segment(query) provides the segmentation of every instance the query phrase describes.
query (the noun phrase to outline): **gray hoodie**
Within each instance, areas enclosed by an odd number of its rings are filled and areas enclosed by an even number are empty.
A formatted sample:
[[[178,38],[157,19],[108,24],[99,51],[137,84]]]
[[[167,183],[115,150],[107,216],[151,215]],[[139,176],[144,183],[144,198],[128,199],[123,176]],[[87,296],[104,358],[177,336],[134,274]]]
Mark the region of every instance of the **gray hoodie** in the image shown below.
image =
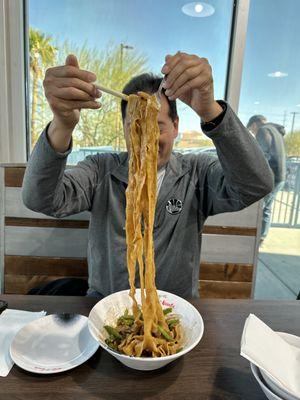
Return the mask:
[[[156,282],[158,289],[169,291],[184,297],[197,297],[201,244],[201,234],[205,220],[209,215],[240,210],[259,200],[273,189],[273,176],[259,146],[228,105],[221,123],[207,134],[213,141],[218,151],[218,158],[204,154],[186,155],[172,153],[158,197],[156,207],[154,231],[156,271]],[[96,290],[104,296],[129,287],[126,260],[125,223],[125,192],[128,180],[128,153],[114,154],[99,154],[88,157],[74,168],[66,169],[67,157],[71,149],[62,155],[54,151],[47,140],[47,132],[43,131],[33,151],[25,174],[23,186],[23,201],[29,209],[60,218],[87,210],[91,212],[87,253],[89,272],[89,290]]]

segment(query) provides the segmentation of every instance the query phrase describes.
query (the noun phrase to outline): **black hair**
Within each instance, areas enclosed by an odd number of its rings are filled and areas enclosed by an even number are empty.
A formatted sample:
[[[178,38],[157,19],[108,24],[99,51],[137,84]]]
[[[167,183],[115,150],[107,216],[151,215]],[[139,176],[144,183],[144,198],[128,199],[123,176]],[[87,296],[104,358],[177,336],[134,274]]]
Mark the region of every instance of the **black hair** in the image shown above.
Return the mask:
[[[247,128],[249,128],[253,123],[257,123],[259,126],[265,123],[266,119],[263,115],[253,115],[249,120],[247,124]]]
[[[159,88],[161,82],[163,78],[149,73],[145,73],[132,78],[125,86],[122,92],[127,95],[134,94],[140,91],[143,91],[147,93],[152,94],[156,93]],[[173,123],[178,117],[177,111],[176,100],[171,100],[166,96],[165,96],[168,102],[169,106],[169,115]],[[121,106],[122,118],[124,122],[126,115],[127,101],[123,100],[121,102]],[[162,89],[162,92],[165,93],[165,89]]]

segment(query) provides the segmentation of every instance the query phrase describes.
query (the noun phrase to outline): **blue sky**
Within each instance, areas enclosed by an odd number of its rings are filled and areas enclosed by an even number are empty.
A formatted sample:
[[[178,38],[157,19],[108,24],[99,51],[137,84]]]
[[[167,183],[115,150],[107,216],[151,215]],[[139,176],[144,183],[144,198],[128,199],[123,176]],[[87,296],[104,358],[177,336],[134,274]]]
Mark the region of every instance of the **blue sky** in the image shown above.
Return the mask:
[[[185,0],[51,0],[29,0],[29,25],[57,38],[62,42],[67,39],[79,45],[86,42],[92,47],[104,48],[111,39],[116,43],[125,43],[148,56],[149,71],[159,72],[163,64],[165,55],[174,53],[178,50],[200,55],[208,58],[213,68],[216,98],[223,98],[224,94],[231,18],[232,14],[232,0],[206,0],[215,8],[215,14],[206,18],[197,18],[188,16],[181,11],[182,6],[189,2]],[[300,103],[300,77],[298,79],[300,54],[300,38],[297,22],[300,12],[300,0],[252,0],[250,14],[240,107],[240,116],[244,123],[254,113],[262,113],[275,122],[282,122],[286,110],[286,123],[289,131],[291,120],[291,111],[300,111],[296,105]],[[180,130],[192,129],[199,130],[199,121],[192,111],[182,106],[178,108],[181,116]],[[276,71],[286,72],[288,76],[281,78],[268,78],[268,73]],[[296,118],[296,126],[300,127],[300,114]]]
[[[243,75],[239,112],[242,119],[248,118],[249,110],[253,113],[264,114],[271,120],[282,124],[286,113],[286,127],[289,132],[291,128],[291,112],[300,112],[300,92],[300,35],[299,30],[300,0],[252,0],[251,3]],[[281,78],[270,78],[267,73],[279,71],[289,74]],[[300,130],[300,114],[296,116],[296,127]]]

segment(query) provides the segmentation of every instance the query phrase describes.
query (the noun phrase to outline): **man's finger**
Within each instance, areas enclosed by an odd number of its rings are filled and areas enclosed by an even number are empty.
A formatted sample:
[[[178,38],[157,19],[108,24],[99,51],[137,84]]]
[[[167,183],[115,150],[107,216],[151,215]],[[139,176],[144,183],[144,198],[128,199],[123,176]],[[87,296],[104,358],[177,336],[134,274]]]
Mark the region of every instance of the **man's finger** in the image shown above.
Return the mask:
[[[96,89],[94,85],[92,83],[88,83],[80,79],[76,78],[55,78],[55,86],[59,88],[64,88],[73,87],[84,91],[92,97],[96,98],[100,94],[98,89]]]
[[[94,101],[95,97],[90,95],[84,91],[78,89],[73,87],[69,87],[67,88],[55,88],[51,91],[51,95],[64,100],[68,100],[87,101]],[[102,96],[98,96],[96,97],[101,97]]]
[[[171,87],[167,87],[166,92],[165,91],[166,96],[170,97],[181,87],[187,82],[193,79],[198,76],[202,76],[200,74],[204,72],[204,68],[200,65],[194,65],[187,69],[184,69],[180,75],[177,78]]]
[[[54,109],[57,109],[65,111],[71,111],[77,109],[98,109],[101,107],[101,103],[94,101],[82,101],[62,100],[63,99],[53,97],[52,99],[51,97],[51,104]]]
[[[188,71],[190,71],[190,68],[193,67],[200,66],[201,62],[200,63],[200,59],[187,58],[179,61],[175,66],[169,73],[166,79],[166,82],[164,86],[167,89],[173,89],[174,85],[176,85],[177,81],[177,80],[182,74],[187,75],[188,75]],[[191,79],[188,76],[187,77],[187,79]],[[176,89],[179,86],[177,85]]]
[[[79,70],[79,64],[76,56],[71,54],[67,56],[65,63],[65,65],[70,65],[78,68]]]
[[[188,81],[177,90],[176,91],[172,96],[168,96],[169,99],[172,100],[179,98],[192,89],[199,88],[209,87],[211,85],[211,81],[208,80],[206,76],[198,76],[193,79]]]
[[[74,77],[80,79],[81,79],[87,82],[94,82],[96,79],[96,75],[90,71],[82,70],[78,68],[71,65],[64,65],[66,66],[55,67],[51,69],[51,74],[56,77],[65,77],[69,78]]]
[[[165,63],[161,71],[164,74],[169,74],[169,73],[175,66],[180,60],[183,55],[186,55],[186,53],[182,53],[179,51],[174,55],[167,55],[165,58]]]

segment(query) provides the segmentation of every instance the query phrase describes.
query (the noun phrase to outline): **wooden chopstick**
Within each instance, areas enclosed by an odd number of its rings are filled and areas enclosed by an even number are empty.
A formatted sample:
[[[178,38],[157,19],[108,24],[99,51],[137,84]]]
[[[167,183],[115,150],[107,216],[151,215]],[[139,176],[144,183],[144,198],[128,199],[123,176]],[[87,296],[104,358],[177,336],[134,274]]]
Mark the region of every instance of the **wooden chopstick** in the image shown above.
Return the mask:
[[[104,92],[112,95],[116,97],[118,97],[126,101],[128,101],[128,97],[127,95],[120,92],[116,91],[112,89],[110,89],[98,84],[94,84],[95,87],[100,90]]]

